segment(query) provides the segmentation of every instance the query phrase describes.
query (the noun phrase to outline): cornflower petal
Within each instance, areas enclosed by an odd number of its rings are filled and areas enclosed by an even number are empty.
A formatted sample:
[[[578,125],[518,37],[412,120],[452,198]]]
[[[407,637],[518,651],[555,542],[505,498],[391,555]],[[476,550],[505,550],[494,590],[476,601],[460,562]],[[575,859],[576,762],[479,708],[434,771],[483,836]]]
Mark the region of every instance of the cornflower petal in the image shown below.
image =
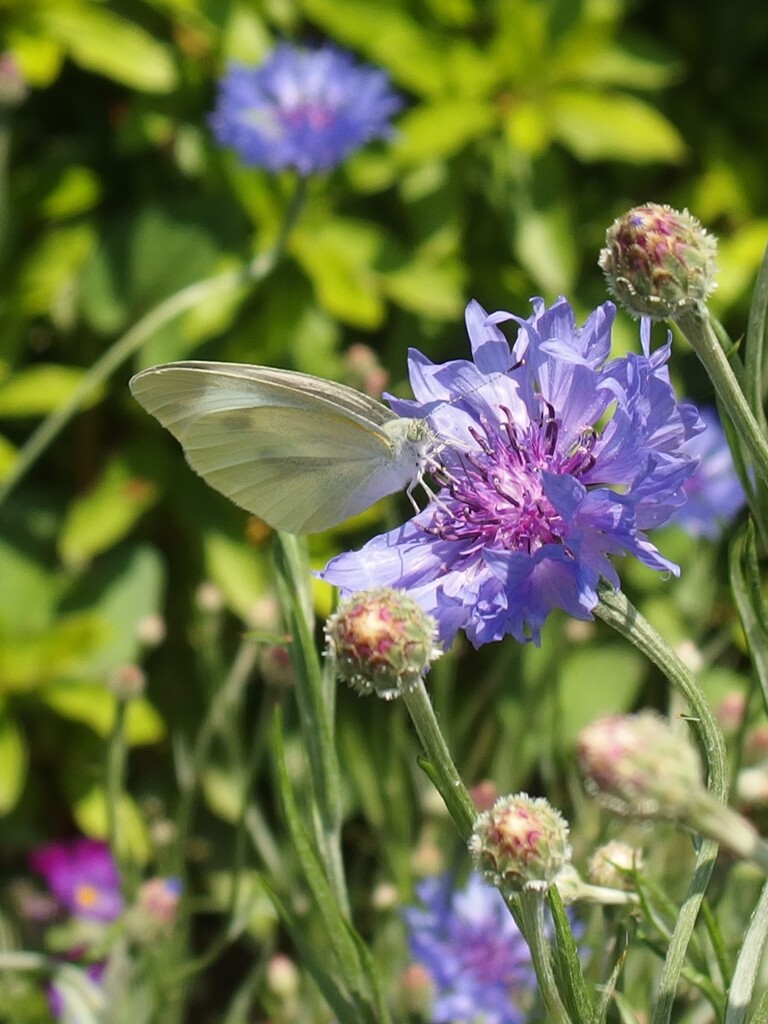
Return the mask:
[[[212,131],[219,144],[235,151],[244,163],[274,171],[291,167],[302,175],[326,171],[334,167],[369,140],[391,135],[390,118],[402,107],[402,101],[390,88],[388,78],[383,71],[356,62],[351,54],[329,44],[313,50],[282,43],[273,49],[260,66],[250,67],[234,63],[230,65],[220,83],[215,108],[209,119]]]
[[[466,320],[474,359],[435,364],[411,351],[409,365],[415,400],[389,400],[397,415],[426,417],[443,443],[435,456],[438,496],[405,525],[329,562],[321,576],[346,591],[382,586],[407,589],[437,621],[440,639],[447,644],[461,627],[475,646],[512,634],[518,641],[539,641],[541,626],[555,607],[579,618],[591,618],[601,579],[617,588],[619,581],[610,557],[630,554],[657,571],[677,572],[643,533],[670,520],[685,499],[684,485],[697,464],[686,446],[702,427],[694,407],[677,402],[668,375],[669,342],[653,352],[645,325],[641,328],[642,352],[609,361],[611,329],[615,310],[611,303],[602,304],[579,328],[568,302],[561,298],[548,308],[540,298],[532,300],[533,313],[527,320],[502,311],[488,316],[475,301],[467,307]],[[511,320],[518,324],[517,338],[511,348],[496,325]]]

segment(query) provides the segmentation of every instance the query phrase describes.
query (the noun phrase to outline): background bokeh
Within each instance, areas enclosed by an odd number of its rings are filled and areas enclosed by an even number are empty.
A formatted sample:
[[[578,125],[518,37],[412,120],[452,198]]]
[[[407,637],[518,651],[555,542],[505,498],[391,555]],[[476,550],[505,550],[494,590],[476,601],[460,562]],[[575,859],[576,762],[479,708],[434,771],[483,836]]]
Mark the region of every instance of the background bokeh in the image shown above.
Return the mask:
[[[267,532],[190,473],[175,442],[130,399],[126,383],[134,370],[173,359],[208,358],[283,366],[365,386],[405,393],[405,355],[411,345],[437,360],[467,355],[462,309],[469,299],[527,316],[529,297],[567,295],[580,316],[607,297],[596,259],[609,222],[632,205],[653,200],[691,209],[719,239],[721,273],[711,306],[737,340],[745,329],[750,289],[768,237],[768,7],[748,0],[634,0],[122,0],[3,0],[0,20],[0,475],[39,422],[65,403],[94,361],[155,305],[188,284],[242,264],[273,241],[293,186],[293,178],[247,167],[214,144],[206,121],[227,61],[259,62],[277,40],[333,41],[386,71],[405,100],[392,140],[371,144],[329,175],[310,181],[308,199],[279,266],[258,286],[219,293],[160,329],[98,388],[0,507],[0,861],[9,886],[24,874],[26,852],[38,842],[79,832],[102,839],[108,826],[102,767],[114,716],[113,685],[134,665],[146,673],[146,693],[128,709],[129,790],[118,811],[137,863],[163,865],[163,829],[173,817],[184,746],[251,629],[261,640],[248,648],[246,699],[213,750],[187,852],[202,911],[192,941],[201,944],[224,907],[242,751],[261,743],[260,808],[279,836],[265,737],[270,707],[283,704],[297,777],[302,771],[285,652],[264,639],[280,635]],[[574,733],[597,714],[660,699],[661,681],[638,654],[595,626],[553,618],[539,650],[506,643],[475,652],[458,649],[433,669],[432,695],[464,778],[471,784],[490,777],[501,793],[528,786],[583,814],[580,842],[585,849],[599,826],[567,770]],[[414,875],[445,865],[448,826],[429,801],[401,709],[341,693],[338,742],[345,780],[346,846],[356,911],[382,957],[396,963],[394,926],[371,896],[385,882],[408,900]],[[643,612],[674,643],[694,641],[712,701],[744,691],[739,634],[723,597],[724,552],[670,527],[659,547],[684,567],[681,582],[655,578],[636,566],[619,567],[626,587]],[[201,1021],[224,1019],[212,991],[243,978],[247,964],[282,945],[272,914],[263,909],[192,997]],[[408,511],[394,499],[308,544],[315,566]],[[680,393],[710,403],[709,385],[683,340],[677,339],[671,369]],[[614,338],[617,352],[638,346],[637,325],[620,313]],[[331,610],[332,593],[316,585],[319,616]],[[8,895],[2,897],[11,934],[15,927]],[[290,879],[291,853],[275,853]]]

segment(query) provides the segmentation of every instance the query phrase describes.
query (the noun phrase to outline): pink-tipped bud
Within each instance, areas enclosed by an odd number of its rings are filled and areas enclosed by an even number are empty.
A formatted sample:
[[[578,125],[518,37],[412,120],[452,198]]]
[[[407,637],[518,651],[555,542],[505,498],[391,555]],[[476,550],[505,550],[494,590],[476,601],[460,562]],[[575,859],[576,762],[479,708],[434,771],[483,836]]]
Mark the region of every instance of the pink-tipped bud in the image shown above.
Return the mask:
[[[426,967],[418,963],[413,963],[407,967],[400,977],[398,985],[397,1001],[400,1009],[404,1015],[427,1019],[430,1013],[435,994],[435,986],[431,976]]]
[[[129,701],[143,695],[146,685],[146,676],[142,669],[137,665],[130,663],[116,667],[110,674],[107,680],[108,689],[121,701]]]
[[[337,675],[362,694],[374,693],[386,700],[394,698],[425,675],[431,663],[441,652],[435,647],[436,625],[434,619],[422,610],[418,604],[404,592],[384,587],[360,593],[342,602],[337,612],[329,618],[326,627],[328,651],[335,661]]]
[[[689,742],[677,735],[661,716],[650,710],[631,715],[612,715],[597,720],[582,730],[577,740],[577,758],[587,788],[614,812],[625,816],[654,817],[676,820],[686,818],[699,803],[704,792],[698,754]]]
[[[587,877],[592,884],[610,888],[627,890],[634,889],[633,874],[641,871],[644,865],[644,859],[641,850],[619,840],[613,840],[596,849],[589,860],[587,867]]]
[[[497,887],[524,890],[546,889],[564,867],[570,862],[571,850],[568,840],[568,826],[563,816],[543,798],[532,798],[523,793],[500,798],[489,811],[480,814],[476,820],[469,847],[477,868],[489,882]]]
[[[716,241],[687,210],[677,211],[666,205],[650,203],[632,209],[614,221],[606,235],[606,247],[601,251],[598,262],[605,275],[609,291],[628,312],[635,317],[646,316],[656,319],[671,319],[703,303],[714,288]]]

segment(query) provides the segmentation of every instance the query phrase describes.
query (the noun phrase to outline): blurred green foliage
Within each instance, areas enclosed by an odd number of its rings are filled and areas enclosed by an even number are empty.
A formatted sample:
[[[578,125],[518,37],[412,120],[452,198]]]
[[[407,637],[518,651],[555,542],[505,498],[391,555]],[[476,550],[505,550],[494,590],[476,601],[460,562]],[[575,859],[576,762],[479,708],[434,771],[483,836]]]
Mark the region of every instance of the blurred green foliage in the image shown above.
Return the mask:
[[[182,357],[224,359],[283,366],[358,383],[346,354],[354,342],[369,345],[399,391],[409,344],[439,359],[466,355],[462,310],[468,298],[526,315],[529,296],[566,294],[582,312],[606,297],[596,258],[607,224],[630,205],[649,200],[687,206],[720,236],[723,271],[712,306],[737,338],[743,331],[748,293],[768,235],[768,73],[768,7],[748,0],[652,3],[647,0],[41,0],[1,0],[0,104],[0,479],[37,423],[67,400],[89,367],[136,320],[183,286],[244,263],[274,239],[293,183],[244,166],[213,145],[206,122],[217,79],[228,60],[257,62],[277,39],[333,40],[386,70],[407,101],[392,142],[369,146],[330,176],[313,182],[283,263],[258,287],[224,293],[164,326],[94,394],[0,509],[0,814],[6,814],[0,856],[16,872],[29,845],[76,828],[98,837],[107,834],[102,762],[116,707],[109,681],[124,665],[143,664],[150,683],[129,712],[130,792],[119,812],[137,859],[158,858],[150,824],[173,809],[180,768],[169,738],[191,733],[245,629],[278,636],[268,543],[249,520],[190,473],[175,443],[129,399],[127,380],[133,369]],[[503,793],[537,781],[565,803],[584,804],[563,770],[577,728],[605,710],[623,710],[659,693],[659,680],[633,651],[599,642],[601,630],[555,619],[538,650],[505,645],[440,661],[434,669],[434,702],[468,783],[491,776]],[[362,916],[377,917],[369,895],[376,881],[395,880],[401,898],[408,897],[414,846],[447,829],[443,820],[417,810],[427,788],[414,767],[402,710],[340,694],[339,723],[352,882]],[[743,686],[734,621],[722,604],[723,554],[669,531],[664,550],[686,569],[680,584],[657,579],[636,566],[622,569],[629,591],[651,620],[674,642],[691,636],[718,665],[708,677],[714,700]],[[240,780],[223,743],[204,776],[205,811],[196,826],[212,909],[225,907],[228,846],[220,823],[237,820]],[[286,703],[288,771],[302,777],[289,693],[262,660],[237,727],[246,746],[273,702]],[[309,544],[314,564],[372,532],[392,510],[379,508]],[[710,400],[703,375],[684,345],[676,345],[672,371],[683,393]],[[617,346],[636,346],[636,326],[620,317]],[[328,612],[332,595],[317,585],[317,610]]]

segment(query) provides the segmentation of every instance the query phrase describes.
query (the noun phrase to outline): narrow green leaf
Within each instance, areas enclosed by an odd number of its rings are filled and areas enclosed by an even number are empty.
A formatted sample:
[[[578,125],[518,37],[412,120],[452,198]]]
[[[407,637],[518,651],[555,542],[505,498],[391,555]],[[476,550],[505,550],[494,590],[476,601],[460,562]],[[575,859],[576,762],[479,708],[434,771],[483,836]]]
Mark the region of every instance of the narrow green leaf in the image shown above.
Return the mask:
[[[348,925],[342,914],[319,857],[310,840],[302,815],[297,805],[286,768],[281,719],[280,714],[276,711],[272,731],[273,756],[282,808],[293,846],[300,863],[304,879],[312,892],[332,948],[346,983],[352,992],[367,994],[367,985],[364,972],[355,945],[349,937]]]
[[[42,34],[54,39],[67,49],[75,63],[136,89],[151,92],[170,92],[177,84],[177,70],[169,49],[137,25],[94,3],[60,2],[40,7],[34,12]]]
[[[747,389],[747,397],[753,412],[757,416],[764,431],[766,430],[765,412],[763,406],[763,378],[766,325],[768,318],[768,245],[765,250],[758,275],[754,286],[744,347],[745,378]]]
[[[632,96],[575,89],[562,89],[553,94],[551,112],[555,133],[562,143],[579,158],[586,161],[617,160],[638,164],[659,161],[673,163],[681,161],[685,151],[684,141],[672,124],[650,105]]]
[[[764,704],[768,709],[768,609],[762,592],[761,577],[757,556],[754,527],[750,519],[736,535],[729,549],[729,569],[731,589],[750,651],[755,672],[761,688]]]
[[[64,563],[71,567],[79,567],[123,538],[143,514],[156,500],[156,488],[149,480],[138,475],[129,463],[119,456],[108,462],[91,488],[71,503],[65,516],[58,542],[59,551]]]
[[[23,788],[27,775],[28,759],[27,746],[22,732],[15,718],[8,709],[4,701],[0,700],[0,816],[8,813],[17,803]]]
[[[339,1024],[360,1024],[360,1015],[357,1007],[351,1005],[344,993],[305,940],[306,931],[277,893],[266,881],[262,882],[282,923],[288,932],[302,963],[317,985],[323,997],[338,1019]]]
[[[334,830],[340,818],[340,796],[339,769],[333,738],[333,683],[327,688],[314,640],[314,619],[309,582],[310,578],[305,543],[294,536],[278,533],[275,537],[274,552],[278,592],[283,614],[292,641],[290,651],[296,682],[296,694],[315,796],[326,831]]]
[[[86,371],[77,367],[49,364],[39,364],[18,371],[0,384],[0,417],[12,418],[45,416],[66,402],[79,385]],[[89,407],[100,399],[103,389],[98,389],[82,407]]]

